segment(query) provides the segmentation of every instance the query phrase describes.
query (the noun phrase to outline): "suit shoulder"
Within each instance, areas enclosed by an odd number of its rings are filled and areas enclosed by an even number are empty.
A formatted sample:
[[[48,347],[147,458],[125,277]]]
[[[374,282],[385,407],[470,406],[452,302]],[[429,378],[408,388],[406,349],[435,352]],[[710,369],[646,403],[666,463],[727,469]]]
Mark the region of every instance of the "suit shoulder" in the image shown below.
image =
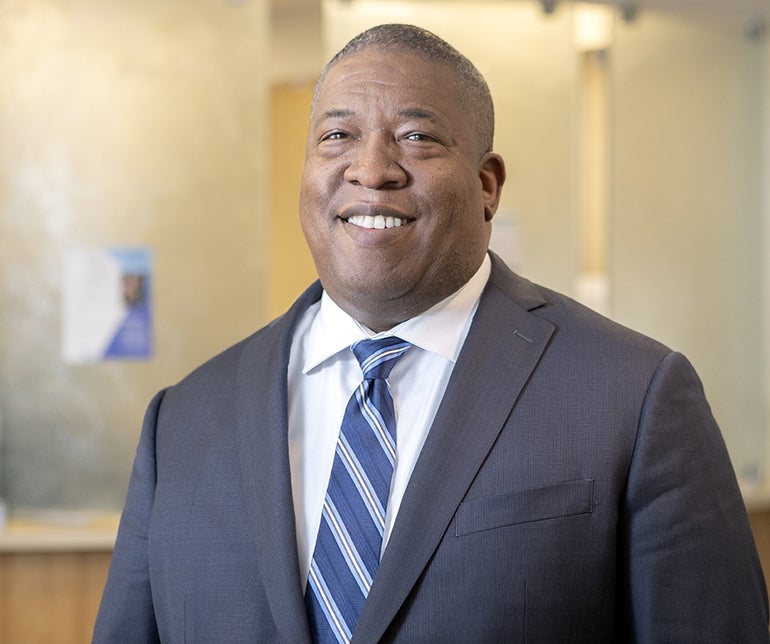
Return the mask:
[[[616,344],[646,350],[659,355],[671,353],[671,349],[661,342],[645,334],[613,320],[566,295],[541,286],[537,286],[543,295],[545,304],[533,313],[553,322],[559,331],[570,336],[580,335],[602,344]]]
[[[661,342],[608,318],[566,295],[531,281],[511,271],[499,262],[493,272],[491,284],[527,313],[548,323],[554,328],[549,353],[556,354],[561,360],[582,360],[588,365],[603,360],[609,362],[630,361],[637,366],[646,363],[652,370],[671,350]]]
[[[219,381],[226,383],[236,377],[245,357],[253,364],[260,364],[271,358],[283,358],[287,361],[291,343],[291,334],[299,318],[312,302],[320,298],[321,288],[317,281],[307,289],[287,312],[270,322],[247,337],[228,347],[204,362],[179,381],[173,388],[188,388],[203,384],[210,386]]]
[[[269,327],[264,327],[208,359],[167,389],[164,401],[165,408],[173,401],[194,407],[199,403],[205,404],[214,400],[224,401],[234,394],[245,354],[254,351],[252,347],[267,346],[273,341],[267,337]]]

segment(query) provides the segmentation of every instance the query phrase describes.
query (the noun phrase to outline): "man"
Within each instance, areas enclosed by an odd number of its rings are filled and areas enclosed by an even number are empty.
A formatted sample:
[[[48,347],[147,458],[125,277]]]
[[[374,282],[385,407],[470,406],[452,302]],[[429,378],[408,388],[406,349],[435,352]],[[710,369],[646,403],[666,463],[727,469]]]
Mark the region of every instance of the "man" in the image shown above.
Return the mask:
[[[329,63],[318,82],[312,106],[300,203],[301,222],[320,277],[286,314],[158,395],[148,409],[95,635],[95,642],[263,642],[352,641],[447,642],[768,642],[767,603],[763,577],[733,470],[695,373],[683,357],[509,271],[486,247],[505,176],[503,160],[492,151],[493,111],[487,85],[469,62],[442,40],[416,27],[385,24],[360,34]],[[380,428],[396,423],[392,470],[376,542],[382,560],[360,566],[358,597],[348,601],[346,583],[358,561],[357,529],[337,520],[338,469],[345,448],[346,402],[368,368],[359,366],[349,346],[371,336],[389,343],[396,335],[400,354],[384,385]],[[368,392],[356,400],[368,409]]]

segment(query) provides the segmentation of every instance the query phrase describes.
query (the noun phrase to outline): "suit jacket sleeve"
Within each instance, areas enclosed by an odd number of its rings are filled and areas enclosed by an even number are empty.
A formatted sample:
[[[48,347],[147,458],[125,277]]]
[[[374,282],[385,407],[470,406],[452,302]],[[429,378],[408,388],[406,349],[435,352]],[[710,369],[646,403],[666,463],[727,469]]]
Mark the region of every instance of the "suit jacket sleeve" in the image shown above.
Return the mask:
[[[662,637],[669,642],[768,642],[767,595],[747,516],[722,436],[708,406],[699,379],[687,360],[674,352],[663,359],[652,380],[642,410],[639,429],[628,478],[625,512],[621,513],[619,550],[626,563],[620,566],[627,587],[626,618],[619,621],[632,631],[628,639],[641,642],[657,641]]]
[[[156,478],[155,459],[155,430],[158,411],[164,392],[160,392],[152,401],[146,414],[131,476],[125,507],[123,513],[107,582],[96,622],[93,640],[95,644],[120,642],[127,644],[147,644],[160,641],[153,606],[149,577],[148,550],[148,530],[154,495]]]

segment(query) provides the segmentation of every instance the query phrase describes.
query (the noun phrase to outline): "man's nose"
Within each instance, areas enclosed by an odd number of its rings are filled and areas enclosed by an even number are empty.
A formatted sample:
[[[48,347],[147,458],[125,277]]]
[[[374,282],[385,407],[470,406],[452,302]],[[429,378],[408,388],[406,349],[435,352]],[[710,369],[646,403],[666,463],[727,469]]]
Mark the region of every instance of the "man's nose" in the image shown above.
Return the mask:
[[[368,136],[360,139],[351,152],[350,161],[345,171],[345,181],[371,189],[390,189],[404,187],[408,179],[407,174],[399,162],[398,143],[383,136]]]

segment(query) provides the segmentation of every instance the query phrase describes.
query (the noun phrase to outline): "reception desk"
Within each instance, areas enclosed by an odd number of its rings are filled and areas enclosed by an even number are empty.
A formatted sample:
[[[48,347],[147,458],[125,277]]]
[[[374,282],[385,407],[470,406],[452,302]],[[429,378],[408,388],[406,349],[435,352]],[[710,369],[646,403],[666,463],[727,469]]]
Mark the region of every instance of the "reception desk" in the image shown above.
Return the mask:
[[[0,642],[8,644],[82,644],[90,642],[95,617],[106,578],[118,524],[118,516],[75,513],[46,513],[11,518],[0,535]]]
[[[753,533],[762,565],[766,581],[770,586],[770,485],[766,484],[761,487],[743,490],[744,501],[748,511]]]

